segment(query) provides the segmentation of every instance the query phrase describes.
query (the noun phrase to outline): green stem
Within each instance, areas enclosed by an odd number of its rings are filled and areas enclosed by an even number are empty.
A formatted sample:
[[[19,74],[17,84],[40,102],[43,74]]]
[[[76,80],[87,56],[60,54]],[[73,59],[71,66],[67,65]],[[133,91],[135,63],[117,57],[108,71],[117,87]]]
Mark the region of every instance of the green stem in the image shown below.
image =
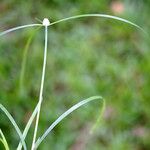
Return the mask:
[[[43,89],[44,85],[45,73],[46,64],[47,52],[47,47],[48,39],[47,41],[48,35],[48,28],[49,27],[45,26],[45,42],[44,53],[43,68],[41,82],[40,92],[39,96],[39,100],[38,104],[39,102],[37,116],[36,117],[36,121],[34,133],[33,138],[31,150],[32,150],[36,149],[34,148],[37,134],[38,127],[40,114],[41,106],[43,99]]]

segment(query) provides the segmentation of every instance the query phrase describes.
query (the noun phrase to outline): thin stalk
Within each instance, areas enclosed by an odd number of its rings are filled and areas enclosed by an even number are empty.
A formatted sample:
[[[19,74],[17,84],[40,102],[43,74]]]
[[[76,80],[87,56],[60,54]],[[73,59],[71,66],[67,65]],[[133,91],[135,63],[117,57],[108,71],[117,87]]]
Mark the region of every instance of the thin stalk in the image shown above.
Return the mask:
[[[31,150],[34,150],[35,143],[37,134],[38,127],[40,114],[41,106],[43,99],[43,89],[44,85],[45,73],[46,64],[47,52],[47,48],[48,38],[47,40],[48,36],[48,28],[49,27],[45,26],[45,42],[44,53],[43,68],[41,82],[40,92],[39,96],[39,100],[38,104],[39,102],[38,109],[38,110],[36,118],[35,128],[33,138]]]

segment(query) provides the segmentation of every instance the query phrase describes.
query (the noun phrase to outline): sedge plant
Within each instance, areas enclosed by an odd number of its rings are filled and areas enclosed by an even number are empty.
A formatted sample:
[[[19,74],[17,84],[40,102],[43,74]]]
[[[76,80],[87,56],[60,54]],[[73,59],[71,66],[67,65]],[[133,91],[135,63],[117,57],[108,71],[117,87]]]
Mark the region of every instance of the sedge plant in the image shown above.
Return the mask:
[[[141,27],[134,23],[128,20],[115,16],[104,14],[81,14],[83,15],[78,15],[62,19],[51,23],[47,18],[44,18],[43,22],[39,24],[29,24],[16,27],[12,28],[0,33],[0,37],[5,35],[11,32],[21,29],[33,27],[37,27],[41,28],[41,27],[45,29],[44,34],[45,43],[44,44],[44,52],[43,65],[41,79],[39,98],[35,107],[22,133],[21,129],[20,129],[15,121],[15,120],[6,108],[1,104],[0,103],[0,108],[3,113],[7,116],[10,122],[16,131],[20,139],[16,148],[17,150],[21,150],[22,149],[27,150],[27,146],[25,140],[32,123],[35,119],[35,123],[33,136],[32,141],[31,150],[37,150],[40,145],[57,125],[65,118],[74,111],[88,103],[92,102],[96,100],[101,100],[103,103],[102,109],[101,109],[99,117],[96,122],[92,129],[93,131],[95,127],[95,126],[100,120],[102,116],[103,112],[105,108],[105,100],[100,96],[93,96],[89,98],[83,100],[74,105],[65,112],[52,123],[45,131],[41,136],[37,138],[37,136],[39,121],[43,99],[44,83],[45,79],[46,65],[47,58],[48,42],[48,29],[52,26],[59,23],[66,21],[68,21],[79,18],[88,17],[100,17],[104,18],[117,20],[131,25],[143,31],[144,31]],[[0,141],[4,146],[6,150],[9,150],[9,145],[2,131],[2,129],[0,129]],[[23,82],[23,78],[25,70],[26,59],[23,59],[22,63],[22,67],[20,79],[20,86],[22,86]],[[26,55],[28,51],[29,45],[33,37],[33,35],[28,41],[28,42],[25,48],[24,56],[26,56]]]

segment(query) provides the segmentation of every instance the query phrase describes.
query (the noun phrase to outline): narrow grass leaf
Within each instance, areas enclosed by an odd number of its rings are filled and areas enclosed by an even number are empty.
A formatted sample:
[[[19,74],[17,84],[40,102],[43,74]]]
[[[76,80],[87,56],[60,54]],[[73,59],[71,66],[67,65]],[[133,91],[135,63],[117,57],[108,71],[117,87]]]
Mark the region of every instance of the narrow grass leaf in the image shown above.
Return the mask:
[[[1,137],[0,140],[3,144],[6,150],[9,150],[9,147],[6,139],[1,129],[0,128],[0,133]]]
[[[83,15],[79,15],[73,16],[59,20],[51,23],[50,26],[56,24],[60,23],[61,22],[67,21],[79,18],[88,17],[101,17],[106,18],[113,19],[124,22],[133,26],[137,27],[138,28],[144,32],[145,32],[143,28],[136,24],[128,20],[115,16],[104,14],[81,14]]]
[[[41,143],[48,135],[56,125],[57,125],[65,118],[74,111],[78,109],[80,107],[90,102],[98,99],[102,99],[102,100],[104,99],[100,96],[95,96],[91,97],[87,99],[81,101],[73,106],[65,112],[57,119],[56,118],[56,122],[55,120],[51,125],[44,133],[41,137],[39,137],[35,145],[35,149],[39,148],[38,147]]]
[[[96,129],[102,120],[103,116],[106,106],[105,98],[104,100],[103,98],[103,102],[102,109],[100,106],[99,115],[96,121],[90,130],[90,134],[94,134],[93,133]]]
[[[12,28],[2,32],[0,32],[0,36],[2,36],[13,31],[14,31],[25,28],[37,26],[44,26],[41,24],[27,24],[29,25],[24,25]]]
[[[39,105],[39,103],[38,103],[35,108],[31,116],[28,121],[28,123],[27,123],[23,132],[23,139],[25,140],[26,137],[30,128],[33,121],[37,113]],[[21,150],[22,147],[21,140],[17,148],[17,150]]]
[[[1,104],[0,103],[0,108],[6,115],[14,127],[17,133],[18,134],[22,144],[24,148],[24,150],[27,150],[26,144],[23,138],[21,131],[18,126],[14,119],[4,106]]]

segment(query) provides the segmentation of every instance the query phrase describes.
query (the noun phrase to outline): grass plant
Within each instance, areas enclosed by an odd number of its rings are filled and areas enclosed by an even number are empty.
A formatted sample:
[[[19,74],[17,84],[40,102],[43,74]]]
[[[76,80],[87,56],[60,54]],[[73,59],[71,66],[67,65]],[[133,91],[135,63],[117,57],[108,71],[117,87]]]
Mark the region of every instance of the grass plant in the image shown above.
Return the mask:
[[[91,17],[98,17],[116,20],[129,24],[139,29],[144,32],[144,31],[141,27],[134,23],[128,20],[115,16],[108,15],[104,14],[82,14],[84,15],[79,15],[66,18],[56,21],[51,23],[46,17],[41,24],[29,24],[12,28],[0,33],[0,37],[4,36],[4,35],[17,30],[26,28],[35,27],[44,28],[44,38],[45,36],[44,52],[43,65],[41,79],[40,89],[39,96],[39,100],[38,100],[34,110],[29,119],[23,132],[21,130],[18,126],[14,119],[6,108],[1,104],[0,103],[0,108],[3,113],[7,116],[11,123],[14,127],[20,139],[19,143],[18,144],[17,150],[21,150],[22,149],[27,150],[27,146],[25,140],[32,123],[33,123],[34,118],[36,120],[34,130],[33,138],[31,148],[31,150],[36,150],[47,136],[48,136],[56,125],[57,125],[65,118],[74,111],[90,102],[97,100],[102,100],[103,104],[103,107],[100,114],[100,118],[101,118],[105,107],[105,100],[100,96],[93,96],[89,98],[83,100],[74,105],[65,112],[52,123],[45,131],[41,136],[37,138],[38,129],[39,121],[41,110],[42,103],[44,98],[43,94],[44,90],[44,86],[46,67],[47,58],[48,42],[48,29],[52,27],[52,26],[65,21],[70,21],[74,19],[86,17],[90,18]],[[20,79],[20,89],[23,90],[23,81],[25,70],[26,61],[26,57],[28,52],[29,46],[32,40],[34,33],[33,34],[29,39],[25,48],[22,64],[22,67]],[[2,131],[2,129],[0,129],[0,133],[1,137],[0,140],[3,144],[6,150],[10,150],[6,139]]]

